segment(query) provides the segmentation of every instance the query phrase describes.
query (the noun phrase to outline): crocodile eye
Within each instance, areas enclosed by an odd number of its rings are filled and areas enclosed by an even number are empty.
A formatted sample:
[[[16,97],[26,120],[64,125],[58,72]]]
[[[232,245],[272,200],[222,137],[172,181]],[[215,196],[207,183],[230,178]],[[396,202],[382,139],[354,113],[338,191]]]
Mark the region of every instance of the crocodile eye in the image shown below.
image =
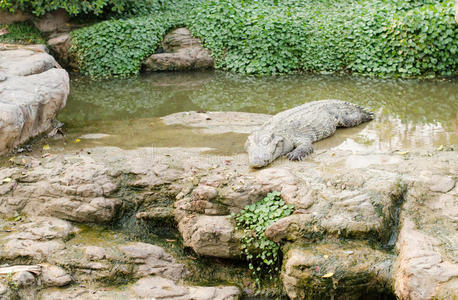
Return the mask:
[[[264,146],[269,144],[272,140],[272,137],[268,136],[263,136],[260,141],[263,146],[264,144]]]

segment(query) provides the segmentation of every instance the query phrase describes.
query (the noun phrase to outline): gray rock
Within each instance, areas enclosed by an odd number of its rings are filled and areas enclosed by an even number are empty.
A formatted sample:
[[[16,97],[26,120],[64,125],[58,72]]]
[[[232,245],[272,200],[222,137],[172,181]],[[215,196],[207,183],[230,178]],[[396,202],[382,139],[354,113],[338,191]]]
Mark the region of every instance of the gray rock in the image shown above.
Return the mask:
[[[10,24],[16,22],[23,22],[32,19],[32,15],[18,10],[15,11],[15,13],[11,13],[6,10],[0,10],[0,24],[4,25],[5,24]]]
[[[0,261],[10,261],[25,258],[66,267],[75,283],[84,283],[85,287],[67,287],[60,291],[46,289],[42,295],[59,295],[60,299],[70,299],[79,292],[80,299],[107,298],[135,298],[133,288],[105,290],[100,289],[100,282],[116,282],[119,278],[138,279],[155,276],[171,281],[182,291],[177,279],[183,278],[184,266],[179,264],[164,251],[153,245],[126,242],[127,238],[119,232],[76,232],[73,239],[70,227],[54,222],[56,229],[27,225],[32,216],[55,216],[80,222],[109,223],[120,212],[119,207],[141,207],[137,214],[154,212],[157,207],[172,209],[185,245],[202,255],[238,258],[240,253],[238,234],[228,216],[261,199],[272,190],[280,191],[285,202],[295,207],[294,214],[276,222],[265,232],[271,239],[284,242],[285,257],[282,277],[291,299],[311,290],[328,298],[340,294],[356,297],[371,282],[370,291],[395,292],[400,299],[453,298],[458,280],[456,254],[457,187],[446,193],[433,192],[430,188],[432,174],[453,178],[458,172],[457,151],[428,152],[421,150],[409,152],[409,159],[398,159],[386,164],[386,158],[398,158],[399,154],[355,152],[335,149],[320,152],[310,159],[299,163],[277,160],[268,169],[252,171],[248,167],[246,154],[223,156],[202,154],[203,148],[144,148],[125,150],[113,147],[91,148],[91,154],[81,153],[55,154],[35,159],[25,173],[18,167],[0,169],[0,216],[7,219],[21,215],[24,220],[15,224],[6,220],[5,231],[0,233]],[[209,113],[211,119],[203,130],[239,130],[249,122],[250,115],[239,114],[236,127],[223,113]],[[197,126],[206,120],[197,113],[183,113],[164,120]],[[193,293],[200,295],[213,291],[187,287],[183,300]],[[135,190],[131,198],[120,196],[116,191]],[[382,248],[396,244],[396,255]],[[401,235],[397,237],[396,221],[399,216]],[[365,164],[347,164],[361,159]],[[371,247],[366,243],[369,239],[376,244]]]
[[[114,288],[102,288],[81,286],[57,289],[46,289],[41,292],[40,299],[55,300],[77,299],[80,300],[105,299],[130,299],[134,300],[145,299],[162,299],[185,300],[232,300],[239,299],[240,291],[237,287],[231,286],[201,287],[190,287],[181,285],[173,281],[159,276],[149,276],[141,279],[124,289]]]
[[[182,264],[176,263],[175,259],[162,248],[157,246],[145,243],[133,243],[119,247],[120,251],[125,254],[128,258],[136,263],[133,270],[136,278],[151,275],[159,275],[176,281],[182,278],[185,273],[184,267]]]
[[[79,137],[81,139],[100,139],[105,138],[111,136],[108,134],[98,133],[94,133],[92,134],[85,134]]]
[[[421,232],[410,219],[405,218],[396,247],[398,254],[394,268],[394,280],[396,296],[400,299],[416,299],[423,300],[436,298],[440,299],[444,299],[456,297],[456,281],[458,278],[458,264],[447,259],[439,251],[440,240]]]
[[[178,28],[167,34],[162,43],[162,47],[166,53],[153,54],[143,62],[143,68],[147,71],[165,71],[209,69],[214,67],[214,62],[208,50],[202,47],[200,40],[192,37],[192,35],[187,28]]]
[[[35,282],[35,278],[33,274],[27,271],[20,271],[22,272],[18,272],[13,275],[12,280],[16,283],[18,287],[26,287],[34,284]]]
[[[146,298],[150,299],[155,298],[175,298],[185,296],[189,291],[183,286],[179,286],[173,281],[169,279],[164,278],[157,276],[148,277],[138,280],[132,288],[135,296],[141,299],[145,299]]]
[[[47,13],[35,21],[35,26],[43,33],[50,33],[54,32],[68,29],[69,25],[70,17],[66,10],[62,8]]]
[[[19,49],[21,50],[0,51],[0,69],[7,74],[8,80],[0,81],[0,92],[2,96],[0,103],[0,155],[4,154],[30,138],[51,129],[51,122],[65,105],[69,90],[69,78],[67,72],[62,69],[53,69],[56,65],[54,58],[43,52],[36,52],[31,50]]]
[[[106,256],[106,252],[104,248],[95,246],[88,246],[87,248],[86,246],[85,253],[86,255],[91,261],[95,261],[104,259]]]
[[[234,258],[240,256],[241,250],[238,242],[234,235],[234,228],[229,219],[225,216],[214,216],[197,215],[182,218],[179,223],[178,226],[183,238],[185,246],[191,247],[196,253],[203,255],[230,258]]]
[[[48,70],[56,67],[56,61],[52,56],[45,52],[37,51],[33,51],[26,49],[19,49],[15,50],[0,51],[0,70],[7,74],[11,76],[25,76],[37,74],[42,73]]]
[[[285,256],[281,276],[284,288],[290,299],[325,299],[329,297],[339,299],[359,299],[363,295],[367,295],[371,293],[390,292],[391,286],[391,280],[390,267],[392,263],[393,256],[384,252],[372,249],[368,244],[351,242],[349,243],[299,244],[292,244]],[[348,249],[354,252],[351,256],[347,254]]]
[[[78,70],[78,67],[75,62],[75,59],[69,51],[71,46],[70,41],[70,37],[69,33],[63,33],[47,41],[49,47],[53,54],[62,66],[66,67],[70,67],[73,69]]]
[[[52,287],[54,286],[61,287],[59,286],[64,286],[68,284],[73,280],[71,278],[63,268],[56,266],[48,264],[42,264],[42,272],[41,276],[42,282],[44,285]]]

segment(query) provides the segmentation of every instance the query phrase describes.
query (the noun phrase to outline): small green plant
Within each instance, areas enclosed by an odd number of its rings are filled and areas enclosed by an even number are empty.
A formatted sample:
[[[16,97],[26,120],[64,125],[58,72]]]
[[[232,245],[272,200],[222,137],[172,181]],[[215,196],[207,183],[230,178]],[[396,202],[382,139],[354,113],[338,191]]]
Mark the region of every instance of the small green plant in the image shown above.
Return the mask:
[[[36,44],[45,42],[38,29],[32,24],[28,22],[18,22],[7,25],[3,26],[3,28],[0,24],[0,31],[8,32],[6,34],[0,35],[0,42],[12,43],[29,44]]]
[[[13,297],[11,298],[15,299],[19,299],[17,297],[18,290],[19,292],[19,287],[17,283],[13,278],[13,274],[12,273],[8,273],[6,277],[6,281],[9,289]]]
[[[280,265],[279,262],[279,244],[267,239],[265,232],[266,228],[279,219],[290,215],[293,211],[294,206],[286,204],[281,198],[280,193],[275,191],[270,193],[263,199],[254,204],[246,206],[241,212],[234,216],[236,223],[236,229],[243,232],[243,236],[241,240],[241,246],[243,253],[249,264],[249,269],[254,273],[258,287],[263,276],[269,276],[269,279],[272,279],[273,275],[279,272]]]

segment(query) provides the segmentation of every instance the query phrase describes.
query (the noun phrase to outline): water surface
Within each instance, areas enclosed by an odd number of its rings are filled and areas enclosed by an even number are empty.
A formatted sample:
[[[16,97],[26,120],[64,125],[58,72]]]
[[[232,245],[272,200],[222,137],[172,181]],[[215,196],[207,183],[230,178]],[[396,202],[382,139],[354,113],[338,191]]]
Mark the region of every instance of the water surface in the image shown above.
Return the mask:
[[[242,152],[245,135],[236,134],[213,137],[196,134],[195,130],[178,126],[164,126],[156,118],[176,112],[196,110],[221,111],[240,111],[273,114],[310,101],[325,99],[342,99],[365,106],[377,113],[376,120],[356,128],[341,130],[333,137],[317,144],[317,148],[339,147],[343,149],[380,151],[438,147],[457,143],[458,121],[458,79],[424,80],[384,80],[344,75],[297,75],[256,77],[220,72],[170,73],[165,72],[143,75],[136,78],[93,81],[78,77],[71,80],[71,92],[66,107],[59,116],[59,120],[65,123],[67,132],[66,145],[70,145],[72,140],[88,133],[105,133],[111,136],[97,140],[82,139],[78,146],[103,144],[131,148],[146,146],[167,146],[208,147],[224,149],[226,153]]]

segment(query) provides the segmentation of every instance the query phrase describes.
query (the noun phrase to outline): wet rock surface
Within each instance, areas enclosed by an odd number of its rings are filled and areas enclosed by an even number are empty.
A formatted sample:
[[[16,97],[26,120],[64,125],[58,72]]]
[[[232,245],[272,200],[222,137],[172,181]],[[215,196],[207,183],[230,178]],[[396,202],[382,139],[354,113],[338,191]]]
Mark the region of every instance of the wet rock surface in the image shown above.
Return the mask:
[[[207,148],[144,148],[125,150],[113,147],[98,147],[76,153],[49,154],[44,157],[27,157],[27,164],[20,165],[9,162],[0,171],[0,218],[4,221],[0,233],[0,261],[10,266],[45,264],[57,267],[41,274],[28,287],[46,299],[70,299],[78,294],[81,299],[106,298],[130,298],[211,299],[232,299],[241,292],[235,287],[189,287],[181,281],[187,276],[187,268],[162,248],[148,243],[129,241],[116,231],[95,237],[77,223],[121,224],[129,219],[155,224],[165,219],[176,226],[182,237],[184,246],[192,249],[195,255],[236,259],[240,257],[240,234],[234,228],[234,223],[228,216],[261,199],[270,191],[280,191],[285,202],[296,207],[293,214],[274,223],[266,231],[267,237],[283,245],[284,260],[281,275],[285,291],[291,299],[303,299],[311,295],[357,300],[361,295],[394,294],[401,299],[424,299],[455,297],[458,274],[456,229],[458,189],[456,185],[458,164],[456,151],[420,150],[408,153],[350,151],[334,148],[318,151],[305,161],[293,162],[281,159],[261,170],[250,170],[246,154],[227,156],[206,154]],[[216,133],[224,131],[224,122],[231,120],[222,113],[181,113],[163,118],[165,123],[193,125],[200,130]],[[226,130],[238,132],[263,121],[241,113],[237,122],[228,124]],[[122,283],[127,278],[127,289],[104,287],[103,282]],[[44,283],[48,286],[71,285],[64,289],[44,288]],[[8,282],[0,276],[0,282],[10,294]],[[171,288],[151,288],[157,284]],[[22,275],[25,283],[30,276]]]
[[[172,31],[165,36],[161,46],[163,53],[157,53],[152,55],[143,62],[142,66],[145,71],[177,71],[211,69],[214,67],[214,62],[209,51],[202,46],[199,39],[193,37],[190,31],[186,28],[179,28]]]
[[[4,154],[25,141],[50,129],[52,121],[60,110],[65,106],[67,97],[69,93],[69,77],[65,70],[56,68],[57,64],[53,57],[46,53],[44,46],[20,47],[15,48],[10,45],[3,45],[0,49],[0,93],[1,97],[0,106],[0,154]]]

